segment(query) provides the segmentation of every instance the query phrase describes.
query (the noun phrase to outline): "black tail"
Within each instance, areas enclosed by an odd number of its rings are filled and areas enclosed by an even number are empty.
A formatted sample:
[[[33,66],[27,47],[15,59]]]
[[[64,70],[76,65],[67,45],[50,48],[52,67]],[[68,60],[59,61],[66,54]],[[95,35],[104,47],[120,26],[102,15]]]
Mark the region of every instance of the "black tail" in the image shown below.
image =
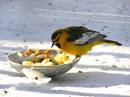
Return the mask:
[[[104,39],[102,41],[109,44],[112,44],[120,46],[123,44],[120,43],[112,40],[108,40]]]

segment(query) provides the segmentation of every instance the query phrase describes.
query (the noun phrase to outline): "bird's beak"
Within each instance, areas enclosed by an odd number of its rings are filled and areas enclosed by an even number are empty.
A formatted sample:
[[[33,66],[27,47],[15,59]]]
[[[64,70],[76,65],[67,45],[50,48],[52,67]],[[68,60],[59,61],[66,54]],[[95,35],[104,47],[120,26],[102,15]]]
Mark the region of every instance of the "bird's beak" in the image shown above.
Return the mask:
[[[51,49],[53,47],[55,43],[53,42],[51,46]]]

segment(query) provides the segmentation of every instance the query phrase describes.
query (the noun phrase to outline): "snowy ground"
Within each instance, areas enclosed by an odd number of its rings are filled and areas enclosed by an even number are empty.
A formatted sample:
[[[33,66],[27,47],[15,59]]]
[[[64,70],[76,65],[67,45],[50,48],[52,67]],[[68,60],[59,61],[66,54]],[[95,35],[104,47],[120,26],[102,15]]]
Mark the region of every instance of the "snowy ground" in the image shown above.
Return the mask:
[[[127,96],[130,97],[130,31],[130,1],[128,0],[67,0],[6,0],[0,0],[0,56],[0,97],[31,97],[35,96],[42,97],[50,97],[54,96],[59,97],[93,97],[123,97]],[[95,47],[92,52],[87,55],[83,56],[81,60],[75,66],[75,67],[68,72],[62,75],[58,76],[49,83],[47,84],[35,84],[31,82],[27,79],[21,74],[15,71],[8,63],[6,59],[8,55],[17,51],[20,51],[28,47],[31,48],[49,48],[51,43],[50,36],[55,29],[62,27],[70,26],[71,25],[82,25],[101,32],[107,35],[109,39],[112,39],[120,42],[124,45],[120,47],[104,45]]]

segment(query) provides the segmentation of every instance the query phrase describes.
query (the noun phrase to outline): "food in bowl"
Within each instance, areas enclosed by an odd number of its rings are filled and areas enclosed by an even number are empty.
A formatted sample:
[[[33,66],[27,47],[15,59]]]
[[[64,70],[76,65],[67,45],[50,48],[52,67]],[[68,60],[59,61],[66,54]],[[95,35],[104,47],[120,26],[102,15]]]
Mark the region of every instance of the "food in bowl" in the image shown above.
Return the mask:
[[[18,54],[18,58],[19,56],[22,60],[21,61],[22,65],[27,66],[53,66],[67,63],[71,62],[69,58],[69,55],[64,52],[61,53],[61,52],[57,54],[56,55],[54,50],[44,50],[32,49],[28,49],[22,52],[16,53]]]

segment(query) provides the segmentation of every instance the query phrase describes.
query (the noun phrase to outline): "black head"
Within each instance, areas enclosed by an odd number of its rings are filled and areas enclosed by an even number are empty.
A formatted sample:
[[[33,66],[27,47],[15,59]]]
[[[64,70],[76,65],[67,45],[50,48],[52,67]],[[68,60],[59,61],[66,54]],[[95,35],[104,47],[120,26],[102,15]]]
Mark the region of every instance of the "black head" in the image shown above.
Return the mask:
[[[51,46],[52,48],[54,44],[55,45],[59,47],[60,49],[60,43],[59,45],[58,41],[61,35],[64,30],[63,29],[59,29],[55,31],[54,31],[51,37],[52,42],[52,46]]]

